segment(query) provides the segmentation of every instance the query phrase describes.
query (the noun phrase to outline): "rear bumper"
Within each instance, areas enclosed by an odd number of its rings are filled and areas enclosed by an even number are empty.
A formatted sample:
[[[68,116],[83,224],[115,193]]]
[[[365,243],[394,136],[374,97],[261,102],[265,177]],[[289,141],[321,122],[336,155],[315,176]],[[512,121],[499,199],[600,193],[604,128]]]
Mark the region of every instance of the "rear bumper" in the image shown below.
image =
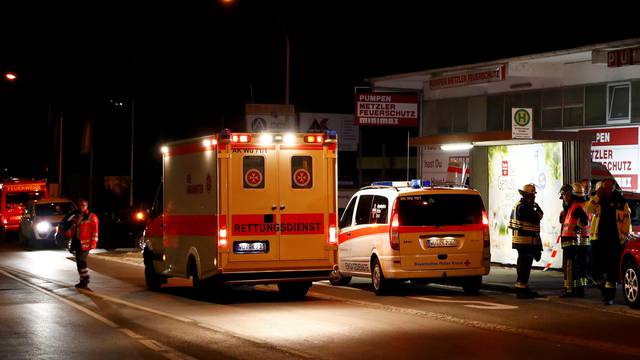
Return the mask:
[[[488,275],[490,270],[489,264],[486,266],[467,268],[461,268],[457,267],[433,269],[428,268],[415,270],[406,270],[402,268],[401,264],[396,262],[399,258],[390,258],[388,259],[382,259],[382,265],[385,278],[392,279],[437,279],[458,277],[481,276]]]
[[[310,282],[334,279],[337,275],[335,269],[321,269],[318,270],[283,271],[249,272],[223,273],[216,275],[212,278],[221,283],[233,285],[245,285],[268,284],[295,282]]]

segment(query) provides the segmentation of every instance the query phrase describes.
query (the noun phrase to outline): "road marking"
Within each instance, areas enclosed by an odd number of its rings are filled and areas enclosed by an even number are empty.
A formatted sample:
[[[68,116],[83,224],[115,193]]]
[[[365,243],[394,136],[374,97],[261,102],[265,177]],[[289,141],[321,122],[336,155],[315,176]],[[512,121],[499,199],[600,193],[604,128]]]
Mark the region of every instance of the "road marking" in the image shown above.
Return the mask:
[[[441,313],[412,309],[360,300],[351,299],[314,292],[308,292],[311,296],[325,300],[345,302],[351,304],[394,313],[417,316],[427,319],[447,322],[467,327],[528,337],[553,344],[560,343],[581,347],[592,348],[598,350],[637,356],[640,352],[640,347],[637,347],[583,338],[534,330],[519,328],[506,325],[475,320],[469,320]]]
[[[128,329],[124,328],[120,328],[120,330],[128,336],[132,338],[137,339],[142,338],[142,336]]]
[[[358,288],[351,287],[347,286],[339,286],[331,285],[327,280],[326,284],[325,281],[316,281],[318,282],[313,282],[313,284],[328,287],[332,287],[344,289],[349,290],[358,291],[362,291],[362,289]]]
[[[0,270],[0,274],[12,279],[24,285],[39,291],[52,297],[88,315],[110,327],[114,328],[118,328],[119,326],[113,322],[98,314],[76,303],[58,295],[50,291],[48,291],[26,281],[10,274],[4,270]]]
[[[148,348],[159,353],[165,357],[174,360],[179,359],[190,360],[194,360],[196,359],[169,347],[167,347],[154,340],[144,339],[139,335],[129,329],[123,328],[110,320],[95,312],[85,307],[54,293],[53,290],[44,289],[25,280],[19,278],[1,269],[0,270],[0,274],[16,281],[26,286],[41,292],[58,300],[84,313],[110,327],[119,330],[123,333],[131,338],[136,340]],[[87,294],[86,289],[79,292]]]
[[[437,303],[453,303],[464,304],[463,306],[471,308],[481,309],[498,310],[510,310],[520,308],[517,306],[508,305],[502,304],[483,301],[461,300],[449,300],[452,298],[443,296],[435,297],[414,297],[410,296],[406,298]]]

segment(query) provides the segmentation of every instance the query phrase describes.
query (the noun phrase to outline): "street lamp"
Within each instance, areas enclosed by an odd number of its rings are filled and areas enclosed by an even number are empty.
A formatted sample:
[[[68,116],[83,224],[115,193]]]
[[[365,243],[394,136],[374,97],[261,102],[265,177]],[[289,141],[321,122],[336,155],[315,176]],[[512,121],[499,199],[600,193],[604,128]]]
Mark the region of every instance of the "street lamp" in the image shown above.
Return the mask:
[[[17,75],[13,72],[7,72],[4,74],[4,78],[9,81],[15,81],[17,79]]]

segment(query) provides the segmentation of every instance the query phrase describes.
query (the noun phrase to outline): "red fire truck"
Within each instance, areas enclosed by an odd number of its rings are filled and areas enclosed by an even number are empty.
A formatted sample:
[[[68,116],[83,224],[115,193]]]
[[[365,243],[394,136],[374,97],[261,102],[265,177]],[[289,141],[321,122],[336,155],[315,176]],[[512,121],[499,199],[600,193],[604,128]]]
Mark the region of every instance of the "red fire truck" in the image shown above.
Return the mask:
[[[18,231],[26,203],[31,200],[37,200],[48,196],[47,185],[46,180],[35,180],[11,179],[0,183],[0,232],[14,232]]]

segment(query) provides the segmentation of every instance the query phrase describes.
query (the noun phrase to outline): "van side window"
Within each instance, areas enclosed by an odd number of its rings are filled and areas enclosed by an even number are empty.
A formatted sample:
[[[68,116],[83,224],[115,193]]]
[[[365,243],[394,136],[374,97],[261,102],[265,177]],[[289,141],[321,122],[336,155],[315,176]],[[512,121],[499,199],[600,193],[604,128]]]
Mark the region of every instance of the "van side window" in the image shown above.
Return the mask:
[[[261,156],[244,156],[243,159],[243,189],[263,189],[265,186],[264,172],[265,168],[265,158]]]
[[[343,213],[339,224],[340,228],[344,228],[348,227],[352,225],[352,222],[353,214],[357,197],[353,197],[351,200]]]
[[[291,161],[291,180],[292,188],[297,189],[307,189],[312,188],[313,184],[313,177],[312,156],[292,156]]]
[[[369,223],[372,224],[387,224],[388,204],[388,199],[383,196],[374,196],[373,203],[371,209],[371,215]]]
[[[374,195],[360,195],[359,200],[356,212],[355,225],[365,224],[369,224],[370,217],[372,204]]]

